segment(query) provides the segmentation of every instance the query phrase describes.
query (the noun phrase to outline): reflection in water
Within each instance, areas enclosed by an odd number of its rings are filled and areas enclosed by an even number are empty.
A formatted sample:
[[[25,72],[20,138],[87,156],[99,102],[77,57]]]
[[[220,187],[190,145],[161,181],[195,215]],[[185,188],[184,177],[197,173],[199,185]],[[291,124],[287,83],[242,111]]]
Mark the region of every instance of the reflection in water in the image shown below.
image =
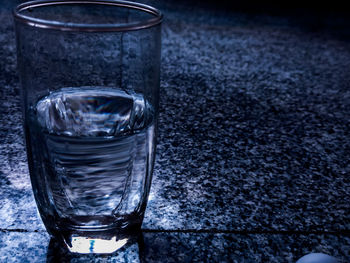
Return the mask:
[[[74,254],[69,252],[60,242],[53,238],[50,241],[49,246],[47,252],[47,263],[68,263],[103,262],[111,262],[134,263],[139,263],[144,262],[144,237],[141,233],[134,242],[127,244],[116,252],[111,254],[103,254],[99,255],[95,254]]]

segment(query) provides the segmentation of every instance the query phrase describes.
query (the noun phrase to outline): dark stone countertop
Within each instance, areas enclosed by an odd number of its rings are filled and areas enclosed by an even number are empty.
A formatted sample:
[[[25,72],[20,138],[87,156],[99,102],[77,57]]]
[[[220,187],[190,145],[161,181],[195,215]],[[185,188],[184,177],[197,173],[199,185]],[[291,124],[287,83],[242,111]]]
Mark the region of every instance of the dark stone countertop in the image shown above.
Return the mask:
[[[18,78],[16,72],[15,42],[11,12],[14,2],[0,4],[0,241],[0,262],[164,262],[164,257],[169,262],[293,262],[307,253],[320,252],[332,255],[347,263],[350,259],[350,41],[349,20],[329,14],[325,16],[293,13],[279,15],[275,13],[232,11],[228,9],[213,8],[208,0],[194,9],[183,2],[164,1],[156,4],[164,13],[161,85],[161,100],[159,138],[153,182],[143,228],[143,236],[138,245],[131,246],[108,258],[91,257],[77,258],[57,254],[57,244],[47,235],[36,210],[29,180],[22,129]]]

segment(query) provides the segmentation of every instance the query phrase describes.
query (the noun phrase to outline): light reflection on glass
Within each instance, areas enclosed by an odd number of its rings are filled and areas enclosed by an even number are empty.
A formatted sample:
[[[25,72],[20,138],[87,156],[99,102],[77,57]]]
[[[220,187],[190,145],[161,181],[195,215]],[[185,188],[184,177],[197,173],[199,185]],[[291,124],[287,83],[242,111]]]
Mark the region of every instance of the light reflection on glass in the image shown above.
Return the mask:
[[[80,236],[76,237],[72,237],[72,247],[71,252],[76,253],[81,253],[85,254],[92,253],[112,253],[114,252],[126,244],[128,240],[127,238],[119,240],[116,240],[116,236],[109,240],[96,238],[78,237]]]

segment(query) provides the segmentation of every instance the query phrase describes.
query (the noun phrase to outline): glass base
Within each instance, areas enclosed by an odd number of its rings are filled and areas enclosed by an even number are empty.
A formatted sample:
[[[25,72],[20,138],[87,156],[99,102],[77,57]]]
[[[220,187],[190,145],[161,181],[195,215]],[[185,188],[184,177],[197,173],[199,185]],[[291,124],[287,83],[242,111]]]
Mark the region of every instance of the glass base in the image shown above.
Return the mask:
[[[141,225],[137,224],[132,227],[130,226],[126,229],[116,228],[98,229],[80,230],[75,229],[65,230],[61,230],[58,234],[57,232],[52,236],[54,236],[64,244],[66,248],[70,253],[87,254],[110,254],[115,252],[127,244],[135,243],[138,239],[140,235],[141,231]]]
[[[128,244],[136,243],[141,233],[141,227],[143,215],[139,215],[131,218],[123,218],[118,221],[114,218],[104,217],[73,217],[69,219],[62,220],[56,220],[57,223],[53,225],[46,225],[47,230],[56,241],[61,244],[60,247],[68,253],[79,254],[111,254]]]
[[[49,246],[48,246],[46,262],[48,263],[67,262],[73,263],[98,262],[129,262],[136,263],[147,262],[144,260],[145,256],[144,239],[141,231],[134,243],[127,240],[127,244],[120,248],[116,251],[112,253],[106,253],[106,250],[103,249],[104,253],[89,253],[91,252],[85,253],[75,252],[71,252],[63,242],[54,237],[51,238]]]
[[[82,236],[72,236],[69,245],[65,242],[68,249],[71,253],[88,254],[92,253],[103,254],[108,254],[113,253],[128,243],[130,239],[125,237],[121,239],[114,235],[111,239],[97,238]]]

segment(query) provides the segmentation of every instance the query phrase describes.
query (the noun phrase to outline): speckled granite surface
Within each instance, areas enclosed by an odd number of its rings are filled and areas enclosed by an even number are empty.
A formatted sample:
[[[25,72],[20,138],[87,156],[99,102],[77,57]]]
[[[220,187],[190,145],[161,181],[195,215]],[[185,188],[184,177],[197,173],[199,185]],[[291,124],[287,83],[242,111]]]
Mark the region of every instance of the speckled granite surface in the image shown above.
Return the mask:
[[[299,257],[311,251],[332,254],[344,260],[350,259],[350,68],[350,34],[339,20],[328,22],[326,18],[322,27],[308,19],[291,16],[275,16],[237,13],[200,7],[194,13],[183,3],[164,2],[159,4],[166,17],[163,29],[161,104],[158,152],[150,198],[143,226],[146,256],[148,262],[159,262],[167,253],[174,262],[200,262],[204,259],[213,262],[293,262]],[[10,9],[13,4],[8,2],[0,6],[0,194],[1,262],[25,261],[28,253],[37,260],[27,262],[45,262],[49,239],[38,216],[32,195],[26,162],[21,120],[18,78],[16,74],[15,45]],[[130,253],[124,251],[126,260]],[[328,231],[337,235],[325,235]]]
[[[45,262],[49,263],[60,262],[100,262],[123,262],[127,263],[164,262],[174,263],[183,262],[232,262],[236,263],[249,262],[260,262],[279,263],[283,262],[294,263],[299,258],[306,254],[315,251],[333,255],[342,262],[346,263],[350,252],[350,237],[344,237],[335,235],[319,234],[249,234],[215,233],[153,232],[144,232],[138,243],[122,249],[114,255],[102,257],[86,255],[80,256],[70,255],[58,248],[58,244],[52,239],[50,243],[49,236],[44,232],[2,232],[0,236],[0,262]]]

